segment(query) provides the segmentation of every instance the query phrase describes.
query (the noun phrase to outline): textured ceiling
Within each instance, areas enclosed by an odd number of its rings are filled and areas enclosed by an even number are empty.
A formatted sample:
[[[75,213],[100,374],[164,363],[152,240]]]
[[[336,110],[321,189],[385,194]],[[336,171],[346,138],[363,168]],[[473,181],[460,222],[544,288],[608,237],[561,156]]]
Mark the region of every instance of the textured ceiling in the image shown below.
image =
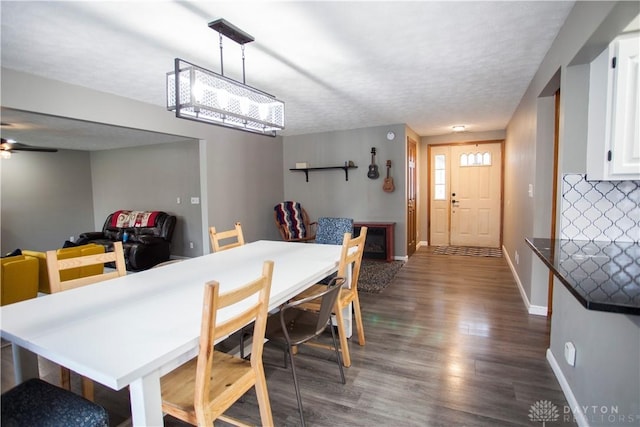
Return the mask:
[[[282,135],[287,135],[405,123],[421,136],[450,134],[452,125],[465,124],[470,132],[504,129],[574,3],[558,1],[439,2],[423,1],[399,2],[364,1],[350,2],[196,1],[80,2],[68,1],[22,2],[1,1],[1,66],[160,105],[166,106],[165,77],[177,57],[220,72],[218,34],[206,26],[209,21],[222,17],[252,35],[257,40],[246,46],[246,83],[277,96],[286,103],[286,128]],[[224,49],[224,74],[241,81],[241,56],[239,46],[225,38]]]

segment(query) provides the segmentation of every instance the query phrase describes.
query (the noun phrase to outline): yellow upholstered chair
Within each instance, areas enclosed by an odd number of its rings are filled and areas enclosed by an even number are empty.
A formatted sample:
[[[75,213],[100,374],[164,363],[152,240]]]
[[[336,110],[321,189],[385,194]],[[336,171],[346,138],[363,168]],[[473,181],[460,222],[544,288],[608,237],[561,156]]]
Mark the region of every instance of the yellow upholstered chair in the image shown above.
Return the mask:
[[[82,255],[66,258],[59,258],[59,251],[53,250],[47,251],[46,256],[50,288],[52,294],[54,293],[100,282],[106,280],[126,275],[126,267],[122,242],[113,242],[114,251],[105,253],[103,248],[102,252],[96,254]],[[95,274],[63,280],[63,276],[65,272],[73,271],[86,272],[89,267],[99,267],[103,274]],[[93,383],[87,378],[82,377],[82,386],[83,396],[89,400],[93,400],[93,392],[94,390]],[[66,389],[70,389],[70,370],[61,366],[61,386]],[[104,273],[104,263],[115,263],[115,271]]]
[[[56,252],[58,259],[62,259],[73,258],[86,255],[97,255],[105,252],[104,246],[91,243],[90,244],[58,249]],[[39,266],[39,292],[50,294],[51,292],[47,263],[46,254],[47,253],[27,250],[23,250],[22,254],[34,257],[38,260]],[[101,264],[96,264],[60,271],[60,280],[64,281],[89,276],[98,275],[104,273],[104,266]]]
[[[221,232],[218,232],[214,226],[209,228],[209,232],[212,248],[214,252],[225,250],[244,245],[245,241],[244,240],[241,224],[240,222],[235,222],[234,229]],[[234,240],[228,243],[228,239],[236,239]],[[227,243],[222,243],[223,240]]]
[[[33,257],[22,255],[0,258],[0,264],[1,268],[0,275],[0,305],[6,305],[36,297],[38,292],[38,261]]]
[[[264,261],[262,275],[242,287],[220,295],[217,281],[205,284],[205,288],[198,356],[182,365],[161,378],[162,402],[162,411],[192,425],[205,426],[212,426],[215,419],[219,419],[235,425],[247,425],[223,414],[252,387],[255,387],[262,426],[274,426],[273,422],[262,359],[266,323],[274,261]],[[214,350],[214,342],[236,331],[252,320],[256,320],[250,360],[246,360],[232,355]],[[248,305],[239,314],[224,321],[217,321],[218,311],[239,303]]]

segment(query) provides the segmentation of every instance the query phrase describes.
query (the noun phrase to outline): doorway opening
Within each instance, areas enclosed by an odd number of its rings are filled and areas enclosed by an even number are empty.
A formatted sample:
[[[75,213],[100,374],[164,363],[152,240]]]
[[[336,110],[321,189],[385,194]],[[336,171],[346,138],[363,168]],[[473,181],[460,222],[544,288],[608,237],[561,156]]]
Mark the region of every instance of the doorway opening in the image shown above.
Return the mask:
[[[434,246],[463,246],[497,248],[502,246],[503,151],[504,147],[504,140],[491,140],[466,143],[455,143],[429,146],[429,169],[430,183],[428,191],[428,219],[429,245]]]

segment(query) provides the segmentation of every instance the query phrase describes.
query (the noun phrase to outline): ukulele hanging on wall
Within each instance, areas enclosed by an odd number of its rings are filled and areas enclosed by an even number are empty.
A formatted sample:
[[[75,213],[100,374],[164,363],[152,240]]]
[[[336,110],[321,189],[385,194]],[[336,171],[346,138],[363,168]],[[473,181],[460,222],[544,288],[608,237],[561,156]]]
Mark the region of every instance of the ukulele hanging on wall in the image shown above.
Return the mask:
[[[372,146],[371,153],[371,163],[367,174],[368,178],[372,179],[376,179],[379,178],[379,174],[378,167],[375,163],[376,148]]]
[[[383,191],[388,192],[392,192],[396,189],[395,188],[392,176],[391,178],[390,176],[391,160],[387,160],[386,165],[387,171],[387,175],[385,179],[384,180],[383,187]]]

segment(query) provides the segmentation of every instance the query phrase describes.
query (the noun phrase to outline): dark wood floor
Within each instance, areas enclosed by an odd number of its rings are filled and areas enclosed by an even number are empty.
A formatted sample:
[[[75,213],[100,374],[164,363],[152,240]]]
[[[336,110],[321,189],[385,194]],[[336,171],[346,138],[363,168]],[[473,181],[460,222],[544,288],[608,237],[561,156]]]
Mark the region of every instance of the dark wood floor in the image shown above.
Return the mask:
[[[340,384],[338,368],[326,351],[304,347],[296,358],[307,424],[315,426],[533,426],[528,410],[538,401],[549,401],[558,407],[560,418],[553,426],[572,425],[564,416],[562,409],[567,403],[545,358],[549,334],[549,324],[546,318],[528,315],[504,258],[493,258],[434,255],[431,248],[420,248],[400,271],[392,284],[381,294],[360,293],[367,341],[364,347],[351,343],[353,365],[346,372],[347,385]],[[282,352],[267,345],[264,358],[274,421],[279,426],[299,425],[296,400],[290,372],[282,366]],[[97,384],[96,401],[109,409],[112,425],[128,425],[129,405],[127,389],[116,393]],[[255,395],[251,392],[228,413],[259,424]],[[2,390],[6,390],[13,381],[9,346],[2,349]],[[45,362],[40,362],[47,378],[56,383],[57,370]],[[183,424],[167,417],[166,425],[179,426]]]

